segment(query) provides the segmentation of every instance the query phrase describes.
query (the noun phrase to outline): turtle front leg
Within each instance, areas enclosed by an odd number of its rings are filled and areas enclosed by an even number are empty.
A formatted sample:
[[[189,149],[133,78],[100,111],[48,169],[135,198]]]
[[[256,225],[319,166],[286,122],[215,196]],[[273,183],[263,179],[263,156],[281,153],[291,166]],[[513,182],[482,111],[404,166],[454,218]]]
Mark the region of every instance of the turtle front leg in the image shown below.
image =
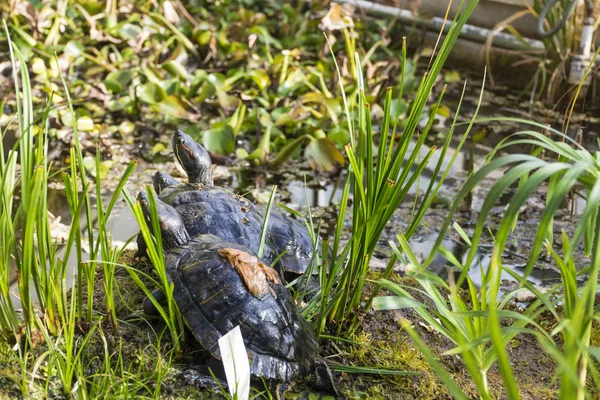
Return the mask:
[[[167,187],[176,185],[180,183],[177,179],[173,178],[170,174],[164,172],[158,171],[153,177],[153,187],[156,193],[159,194]]]
[[[212,376],[208,367],[204,366],[198,366],[189,369],[183,372],[182,377],[185,383],[191,386],[204,389],[209,389],[220,394],[223,391],[228,392],[228,386],[224,379],[217,378],[217,382]]]
[[[138,258],[142,258],[147,257],[147,247],[142,235],[140,231],[137,236],[136,241],[138,249],[134,255],[134,257]]]
[[[337,385],[336,380],[331,369],[327,363],[322,358],[318,358],[315,360],[314,369],[310,381],[310,386],[317,390],[329,393],[334,394],[336,398],[344,398],[341,393]]]
[[[293,385],[288,382],[280,382],[272,380],[269,383],[268,387],[269,392],[273,395],[276,400],[285,400],[285,394],[292,389]]]

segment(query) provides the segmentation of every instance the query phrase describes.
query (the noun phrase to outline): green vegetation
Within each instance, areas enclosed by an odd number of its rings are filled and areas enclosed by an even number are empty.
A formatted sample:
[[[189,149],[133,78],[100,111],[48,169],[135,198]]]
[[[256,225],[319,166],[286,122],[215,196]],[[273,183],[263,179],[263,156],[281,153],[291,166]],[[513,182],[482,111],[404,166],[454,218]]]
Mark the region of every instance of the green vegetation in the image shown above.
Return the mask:
[[[344,329],[355,332],[358,322],[358,312],[362,307],[364,285],[371,257],[384,228],[413,186],[418,184],[420,176],[436,150],[433,146],[424,156],[420,152],[435,120],[444,92],[431,108],[425,127],[419,133],[417,129],[435,82],[449,53],[461,30],[477,3],[473,1],[464,6],[457,15],[431,66],[421,81],[404,123],[402,135],[397,136],[399,117],[397,110],[392,111],[392,89],[388,89],[383,107],[384,111],[379,134],[378,155],[373,152],[375,134],[371,114],[371,108],[364,95],[366,91],[361,68],[357,69],[358,86],[359,90],[354,96],[348,98],[344,95],[349,131],[357,133],[357,138],[351,137],[350,144],[346,146],[349,163],[348,174],[339,210],[336,232],[331,253],[323,255],[323,260],[330,259],[321,270],[321,292],[307,308],[307,314],[318,315],[317,330],[323,333],[327,321],[336,321],[338,334]],[[442,172],[442,167],[455,128],[456,118],[449,129],[429,185],[422,195],[415,198],[415,208],[405,235],[410,237],[435,197],[450,169],[457,153]],[[340,242],[348,198],[351,188],[353,193],[352,220],[352,236],[347,245],[342,248]],[[397,104],[403,100],[404,76],[401,82]],[[385,274],[391,273],[396,260],[392,256]],[[458,153],[469,132],[468,128],[457,147]],[[405,71],[406,50],[404,46],[401,70]],[[365,309],[370,309],[372,299],[367,299]],[[356,55],[355,64],[361,65],[360,58]],[[350,108],[355,112],[354,118],[350,116]]]
[[[585,398],[598,396],[600,349],[596,297],[600,264],[600,167],[597,156],[559,132],[550,130],[554,138],[530,129],[504,140],[469,177],[451,204],[432,252],[421,261],[408,242],[424,221],[477,117],[476,109],[451,157],[448,153],[458,121],[460,102],[440,148],[420,152],[440,111],[445,90],[432,102],[433,89],[456,39],[477,2],[465,2],[419,82],[415,77],[416,58],[408,58],[405,40],[398,49],[388,43],[382,26],[355,21],[338,6],[322,11],[318,5],[256,1],[210,3],[168,1],[160,3],[106,1],[106,8],[87,1],[65,0],[22,7],[2,5],[14,91],[0,106],[12,119],[3,127],[0,159],[0,396],[35,398],[197,398],[212,395],[186,386],[180,374],[196,361],[199,345],[188,339],[168,280],[153,195],[149,195],[151,216],[147,222],[138,203],[125,187],[137,164],[129,163],[107,202],[101,191],[106,170],[101,145],[91,151],[82,140],[104,132],[121,135],[124,144],[148,127],[158,132],[182,125],[213,152],[275,167],[301,152],[313,168],[333,174],[345,166],[347,173],[332,239],[324,240],[322,258],[314,260],[322,286],[315,297],[297,289],[299,305],[320,335],[323,354],[342,375],[340,386],[351,398],[389,398],[399,394],[409,398]],[[505,265],[504,250],[519,219],[519,210],[539,187],[546,185],[547,194],[523,278]],[[124,243],[116,246],[109,232],[110,218],[118,201],[124,201],[133,212],[148,248],[148,264],[136,261]],[[370,266],[384,229],[416,186],[406,226],[390,244],[393,252],[382,272],[372,273]],[[53,237],[48,209],[48,188],[53,179],[64,184],[70,219],[64,246]],[[472,231],[454,223],[461,204],[490,173],[504,172],[487,193]],[[554,219],[564,199],[576,190],[586,203],[572,235],[563,232],[560,247],[554,240]],[[526,281],[545,249],[560,271],[561,282],[544,291]],[[73,136],[66,164],[51,164],[49,150],[67,132]],[[451,225],[469,251],[462,260],[441,245]],[[515,192],[498,225],[490,227],[489,214],[507,189]],[[487,230],[494,245],[488,270],[474,260]],[[454,267],[447,281],[428,270],[438,252]],[[143,300],[150,297],[160,316],[154,320],[140,312]],[[526,291],[536,297],[525,309],[517,309],[513,300]],[[512,275],[519,287],[501,294],[502,273]],[[252,398],[273,398],[267,383],[253,388]],[[523,120],[495,119],[500,122],[518,122],[546,132],[547,126]],[[532,154],[502,154],[503,149],[533,147]],[[421,176],[426,167],[434,172],[429,184],[421,189]],[[5,150],[5,138],[19,132],[14,148]],[[150,294],[157,287],[167,296],[164,305]],[[470,268],[478,268],[482,279],[480,286],[471,279]],[[155,156],[166,147],[159,139],[150,145]],[[338,31],[325,36],[316,28],[318,24]],[[405,278],[393,272],[399,263],[405,266]],[[584,265],[574,256],[581,247],[585,255]],[[40,22],[34,31],[27,23],[30,16]],[[277,191],[273,187],[267,209],[274,205]],[[18,293],[10,292],[15,271]],[[307,224],[313,230],[313,215],[309,208]],[[261,250],[267,233],[263,228]]]
[[[0,176],[2,183],[1,228],[2,270],[2,315],[1,326],[5,339],[16,353],[19,370],[6,376],[18,386],[21,395],[27,397],[59,395],[70,397],[95,398],[101,394],[134,392],[141,393],[148,388],[145,375],[136,376],[129,364],[125,367],[121,352],[114,357],[106,348],[106,337],[102,331],[102,321],[107,320],[116,330],[118,321],[115,303],[115,263],[121,259],[124,248],[114,248],[105,226],[120,192],[135,165],[131,164],[118,184],[119,189],[104,209],[100,197],[93,209],[96,214],[99,232],[96,236],[91,228],[86,242],[82,239],[80,218],[84,213],[88,221],[92,220],[91,195],[83,161],[77,127],[74,126],[75,147],[71,149],[72,167],[60,170],[72,219],[64,253],[59,255],[59,243],[52,237],[47,209],[47,192],[51,172],[48,157],[49,138],[46,130],[49,106],[37,125],[32,110],[32,95],[27,66],[18,47],[11,47],[15,87],[21,87],[16,116],[20,134],[15,150],[9,151],[8,159],[0,158]],[[83,356],[98,336],[105,343],[102,364],[95,374],[88,374],[90,365],[97,361]],[[71,257],[76,257],[78,270],[75,274],[78,278],[73,290],[66,284],[67,266]],[[21,312],[17,312],[10,290],[10,275],[16,269]],[[105,319],[99,315],[95,284],[98,276],[103,279],[102,296]],[[148,371],[159,383],[164,374],[164,364],[158,361],[154,370]],[[32,377],[41,369],[45,372],[45,382],[38,386]],[[84,263],[82,255],[84,249],[91,260]],[[107,387],[107,377],[120,377],[118,384],[111,379]],[[99,156],[96,160],[96,176],[99,177]],[[17,204],[13,201],[17,195],[21,201]],[[20,171],[16,169],[18,154]],[[20,80],[16,66],[20,65]],[[35,393],[41,390],[46,394]]]
[[[337,95],[340,84],[352,93],[358,92],[354,54],[359,36],[362,55],[361,67],[366,69],[367,101],[375,103],[386,95],[386,86],[396,87],[402,75],[405,81],[405,94],[411,94],[416,65],[408,58],[400,72],[396,55],[401,51],[401,43],[393,43],[387,34],[395,25],[384,26],[380,23],[355,21],[339,6],[328,12],[320,3],[260,1],[241,2],[228,0],[219,2],[175,1],[154,2],[134,1],[105,8],[94,2],[69,0],[39,3],[26,7],[27,2],[18,0],[18,6],[0,5],[0,16],[7,20],[9,31],[31,68],[35,110],[41,110],[49,93],[53,93],[49,115],[55,122],[48,132],[52,139],[63,140],[73,124],[71,113],[64,106],[66,95],[58,79],[62,71],[69,83],[79,130],[89,139],[101,133],[112,135],[127,145],[146,131],[165,132],[177,127],[184,130],[214,153],[250,160],[254,164],[279,164],[300,154],[301,147],[315,169],[329,173],[339,171],[346,163],[341,151],[350,140],[342,96]],[[167,144],[154,138],[143,154],[148,159],[159,159]],[[328,39],[340,61],[339,76],[329,54]],[[399,116],[408,112],[407,101],[394,104]],[[375,122],[381,118],[379,109],[373,116]],[[36,29],[32,29],[31,20],[36,20]],[[320,25],[330,33],[323,34]]]
[[[383,281],[384,285],[399,295],[398,299],[377,298],[376,304],[379,308],[414,307],[422,318],[450,338],[457,347],[446,354],[460,353],[483,397],[489,398],[485,377],[476,377],[480,373],[485,372],[493,358],[497,360],[509,398],[520,399],[520,392],[505,347],[516,333],[529,333],[536,336],[542,348],[555,359],[561,399],[575,398],[583,399],[590,395],[589,388],[598,387],[597,360],[598,348],[591,345],[592,325],[598,317],[595,305],[600,263],[600,242],[598,228],[598,214],[600,186],[597,158],[576,142],[557,131],[552,132],[563,141],[555,141],[540,133],[530,130],[518,133],[502,142],[489,156],[488,162],[468,179],[459,193],[442,228],[437,243],[438,247],[462,199],[489,173],[506,166],[510,167],[491,189],[480,211],[476,227],[470,240],[462,233],[463,238],[469,241],[470,250],[463,265],[447,252],[443,252],[461,272],[457,286],[466,278],[471,295],[470,304],[462,301],[456,289],[429,275],[424,268],[432,261],[434,253],[420,266],[403,237],[399,237],[402,250],[406,255],[417,279],[435,305],[436,312],[432,313],[413,301],[412,296],[399,286]],[[546,205],[539,223],[523,277],[503,266],[503,252],[518,215],[519,209],[538,187],[548,181]],[[482,289],[477,293],[467,274],[473,262],[479,241],[486,226],[486,216],[502,194],[517,182],[518,187],[495,233],[493,253],[489,270],[485,272]],[[564,199],[576,185],[586,205],[572,237],[563,232],[561,255],[552,246],[552,225],[554,217]],[[545,247],[555,260],[560,271],[561,283],[542,293],[526,280]],[[510,273],[527,289],[534,293],[537,298],[525,311],[518,313],[504,310],[507,301],[516,291],[499,300],[502,271]],[[533,155],[516,154],[494,158],[495,153],[509,146],[533,145]],[[575,247],[583,242],[586,257],[591,255],[588,266],[576,268],[574,257]],[[536,317],[542,312],[550,313],[555,320],[555,325],[550,332],[536,323]],[[428,357],[433,366],[447,381],[447,375],[433,357]],[[442,299],[436,287],[444,287],[450,291],[449,300]],[[465,397],[449,379],[448,386],[456,397]],[[580,289],[577,280],[584,273],[587,282]],[[521,120],[541,129],[544,125]],[[420,347],[427,355],[428,349],[421,343]],[[547,159],[540,157],[545,151]]]

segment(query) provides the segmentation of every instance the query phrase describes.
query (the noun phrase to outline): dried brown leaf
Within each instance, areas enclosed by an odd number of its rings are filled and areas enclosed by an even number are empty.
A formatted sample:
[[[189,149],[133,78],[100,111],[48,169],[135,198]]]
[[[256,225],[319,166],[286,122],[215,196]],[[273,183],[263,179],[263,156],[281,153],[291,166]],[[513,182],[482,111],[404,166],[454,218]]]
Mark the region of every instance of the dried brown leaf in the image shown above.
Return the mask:
[[[340,4],[336,3],[331,3],[329,11],[321,21],[319,28],[323,30],[328,31],[342,30],[348,28],[353,28],[354,24],[348,9],[343,8]]]
[[[253,296],[261,300],[265,295],[269,293],[276,297],[275,293],[268,282],[270,281],[277,284],[281,283],[277,272],[263,263],[259,261],[257,257],[241,250],[232,248],[222,248],[217,251],[221,256],[227,259],[231,266],[233,266],[240,275],[245,285]]]

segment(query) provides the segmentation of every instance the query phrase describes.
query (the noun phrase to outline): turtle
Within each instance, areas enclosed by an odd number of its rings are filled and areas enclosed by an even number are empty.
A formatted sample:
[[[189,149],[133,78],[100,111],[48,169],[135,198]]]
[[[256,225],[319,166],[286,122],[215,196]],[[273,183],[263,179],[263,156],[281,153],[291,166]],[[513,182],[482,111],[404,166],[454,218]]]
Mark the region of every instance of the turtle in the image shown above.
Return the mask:
[[[153,179],[153,186],[162,201],[174,207],[183,219],[188,234],[192,237],[202,234],[211,234],[249,247],[257,252],[260,246],[263,217],[249,200],[230,191],[213,185],[210,154],[203,148],[188,148],[187,143],[197,144],[190,137],[179,130],[173,137],[173,144],[176,151],[186,153],[194,151],[202,152],[196,158],[194,166],[189,166],[190,181],[186,183],[181,183],[166,173],[156,173]],[[267,240],[263,254],[265,258],[272,261],[275,257],[272,253],[272,247]],[[145,244],[141,235],[138,235],[138,256],[145,255]],[[185,140],[177,139],[181,136],[185,136]]]
[[[197,201],[213,201],[214,196],[223,202],[220,213],[226,204],[231,204],[230,198],[245,202],[240,209],[245,215],[235,219],[245,224],[244,233],[251,236],[261,229],[266,210],[235,194],[230,190],[214,186],[212,174],[212,161],[209,154],[203,146],[195,141],[188,135],[179,130],[174,133],[172,140],[173,150],[176,158],[187,174],[189,183],[181,183],[166,173],[158,171],[153,178],[153,185],[161,200],[174,206],[182,215],[189,233],[193,236],[198,233],[209,233],[235,241],[234,235],[222,226],[211,229],[207,224],[202,228],[202,232],[198,232],[197,223],[190,219],[197,215]],[[263,257],[271,263],[283,253],[277,266],[285,281],[290,282],[306,272],[314,256],[313,241],[306,225],[287,216],[278,210],[272,208],[268,221],[268,234]],[[241,236],[241,243],[247,245],[256,252],[260,243],[258,234],[255,239]],[[210,213],[207,208],[203,208],[202,218],[208,218]],[[320,254],[321,242],[317,238],[317,249]],[[189,207],[195,211],[189,212]],[[235,211],[234,208],[226,212]]]
[[[235,327],[239,325],[251,364],[250,371],[253,376],[281,382],[289,382],[313,374],[312,385],[318,389],[338,394],[337,388],[332,374],[324,361],[318,357],[318,346],[315,332],[307,321],[301,316],[292,297],[275,270],[269,267],[265,260],[258,258],[251,249],[238,243],[226,241],[213,235],[201,234],[191,238],[180,214],[173,207],[156,198],[156,208],[165,255],[165,263],[169,279],[173,284],[173,296],[184,321],[198,342],[216,359],[220,359],[219,338]],[[185,375],[189,383],[205,387],[210,378],[193,370]],[[138,195],[138,200],[147,219],[150,219],[149,197],[144,191]],[[162,295],[159,290],[152,294],[159,299]]]

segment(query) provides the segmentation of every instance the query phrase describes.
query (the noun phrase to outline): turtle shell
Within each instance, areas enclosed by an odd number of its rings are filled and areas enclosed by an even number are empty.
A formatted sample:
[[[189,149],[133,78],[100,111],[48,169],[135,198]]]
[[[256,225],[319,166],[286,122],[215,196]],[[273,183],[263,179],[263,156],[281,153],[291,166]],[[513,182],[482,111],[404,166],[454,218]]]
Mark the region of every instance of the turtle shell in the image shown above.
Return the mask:
[[[190,236],[194,237],[201,234],[207,234],[214,235],[224,240],[244,245],[257,252],[260,246],[263,217],[252,203],[243,197],[235,194],[228,190],[216,187],[206,187],[200,184],[184,183],[167,187],[160,193],[159,198],[166,203],[174,207],[180,215]],[[266,241],[263,257],[271,262],[276,256],[270,241]]]
[[[199,235],[185,245],[171,250],[166,257],[167,268],[174,287],[174,298],[184,319],[198,341],[216,358],[220,358],[218,339],[236,326],[240,327],[251,363],[250,371],[253,375],[284,381],[289,381],[307,374],[312,370],[317,354],[317,344],[314,332],[308,323],[303,319],[287,289],[283,284],[270,281],[268,291],[261,297],[251,293],[247,282],[229,259],[220,253],[224,250],[240,251],[248,255],[254,254],[250,249],[236,243],[226,242],[212,235]]]
[[[188,233],[193,237],[199,234],[211,234],[219,237],[224,240],[232,241],[249,247],[255,252],[259,250],[262,225],[264,218],[265,210],[256,206],[244,197],[235,194],[230,190],[213,186],[209,187],[199,184],[183,183],[165,188],[159,196],[162,201],[175,207],[182,217]],[[313,247],[310,235],[306,226],[302,223],[287,216],[276,210],[272,210],[268,220],[269,234],[265,247],[263,257],[271,263],[281,253],[286,252],[279,263],[281,272],[297,274],[305,273],[313,256]],[[286,281],[294,278],[286,276]],[[320,249],[320,239],[317,247]]]
[[[286,251],[280,261],[285,272],[291,272],[295,274],[301,274],[305,273],[309,266],[314,252],[310,234],[305,224],[299,221],[290,218],[278,211],[272,210],[269,217],[268,225],[273,252],[276,256]],[[320,238],[316,246],[320,254]],[[294,277],[285,277],[289,281]],[[312,272],[317,274],[317,268]]]

